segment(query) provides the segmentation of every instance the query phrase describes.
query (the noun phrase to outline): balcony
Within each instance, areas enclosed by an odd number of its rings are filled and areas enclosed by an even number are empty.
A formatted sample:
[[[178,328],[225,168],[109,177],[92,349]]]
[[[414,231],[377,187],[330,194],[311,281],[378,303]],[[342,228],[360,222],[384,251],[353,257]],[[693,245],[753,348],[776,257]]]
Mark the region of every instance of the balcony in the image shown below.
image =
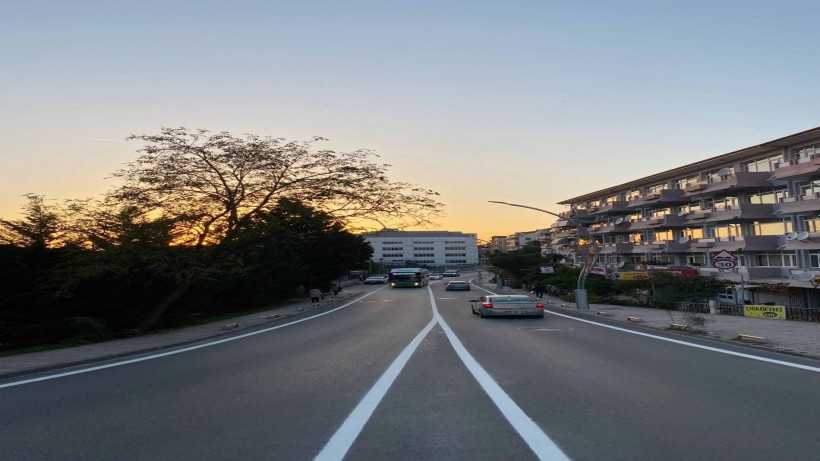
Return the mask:
[[[559,213],[563,221],[567,222],[570,226],[575,224],[569,223],[570,220],[574,221],[578,223],[587,224],[594,222],[598,216],[592,213],[599,209],[596,207],[591,207],[586,209],[577,209],[569,211],[566,211]]]
[[[700,182],[684,189],[684,197],[692,197],[705,196],[737,191],[745,189],[771,186],[770,179],[771,174],[768,172],[737,172],[730,175],[724,176],[719,180],[711,182]]]
[[[663,247],[664,242],[636,242],[633,246],[631,253],[635,254],[640,253],[646,254],[647,253],[659,253],[663,252]]]
[[[770,204],[740,204],[742,205],[733,206],[720,209],[715,208],[703,222],[715,222],[745,220],[756,220],[772,218],[774,214],[774,207]]]
[[[616,221],[612,223],[605,223],[597,224],[593,225],[588,228],[589,232],[594,235],[598,235],[616,233],[628,233],[631,228],[631,223],[627,221],[623,220],[619,222]]]
[[[711,216],[713,210],[710,208],[706,209],[694,211],[683,216],[685,225],[689,225],[693,224],[698,225],[702,224],[705,220]]]
[[[820,250],[820,233],[812,232],[794,232],[780,237],[779,242],[778,250],[787,250],[791,251],[806,250]]]
[[[650,220],[648,223],[649,228],[665,228],[686,227],[687,225],[685,217],[675,214],[668,214],[660,218]]]
[[[774,172],[770,174],[770,180],[797,179],[813,175],[820,171],[820,156],[814,155],[806,159],[796,159],[776,165]]]
[[[628,202],[624,201],[614,201],[603,204],[595,211],[589,214],[596,215],[619,214],[623,214],[628,213],[631,211],[628,206]]]
[[[714,244],[709,249],[710,252],[725,250],[730,252],[743,251],[747,252],[754,251],[776,251],[780,244],[781,236],[775,235],[749,235],[745,236],[739,236],[719,237],[714,239]]]
[[[688,197],[684,197],[684,190],[678,189],[664,189],[662,191],[637,197],[627,202],[627,207],[632,208],[641,207],[649,205],[658,205],[687,203],[692,200]]]
[[[820,211],[820,192],[816,192],[810,195],[804,195],[797,197],[783,197],[780,201],[780,203],[774,205],[774,214],[778,215],[795,214]]]
[[[631,253],[633,247],[633,243],[629,242],[620,242],[616,243],[607,243],[600,246],[599,253],[602,254],[624,254]]]
[[[702,238],[689,242],[690,246],[688,250],[685,250],[689,253],[702,253],[708,251],[715,243],[715,239]]]

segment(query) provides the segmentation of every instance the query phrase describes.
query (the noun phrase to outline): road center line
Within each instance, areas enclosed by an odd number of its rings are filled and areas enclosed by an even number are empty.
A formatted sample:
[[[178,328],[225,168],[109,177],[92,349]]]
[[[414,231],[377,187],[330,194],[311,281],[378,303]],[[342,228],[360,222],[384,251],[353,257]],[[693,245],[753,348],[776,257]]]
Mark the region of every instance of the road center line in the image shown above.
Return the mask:
[[[509,422],[539,459],[552,461],[569,459],[551,439],[543,431],[503,390],[495,381],[472,356],[463,345],[440,314],[432,291],[428,286],[431,301],[434,313],[434,320],[438,322],[444,331],[448,339],[459,357],[482,388]]]
[[[412,355],[436,323],[437,321],[434,317],[402,351],[362,399],[321,451],[313,460],[318,461],[331,461],[342,460],[385,395]]]
[[[23,380],[0,384],[0,389],[69,376],[125,365],[154,359],[177,354],[216,345],[264,333],[286,327],[321,317],[345,308],[384,289],[384,286],[358,298],[331,310],[284,324],[223,339],[147,356],[82,369]]]

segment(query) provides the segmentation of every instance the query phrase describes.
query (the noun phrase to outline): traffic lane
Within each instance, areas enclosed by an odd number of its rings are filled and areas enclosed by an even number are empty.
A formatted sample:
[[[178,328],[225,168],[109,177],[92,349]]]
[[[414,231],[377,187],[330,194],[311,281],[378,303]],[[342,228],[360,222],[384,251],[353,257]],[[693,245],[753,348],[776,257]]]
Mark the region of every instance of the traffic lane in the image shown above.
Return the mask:
[[[4,416],[0,425],[0,439],[5,459],[287,459],[312,459],[393,359],[432,318],[426,290],[384,290],[346,308],[313,320],[231,342],[148,361],[0,390],[0,410]]]
[[[523,461],[536,459],[532,452],[495,406],[458,357],[441,327],[437,325],[422,342],[377,409],[351,448],[346,459],[405,460],[518,460]]]
[[[712,459],[718,457],[757,459],[809,459],[820,450],[820,442],[815,435],[816,413],[820,400],[814,390],[820,382],[816,373],[705,351],[621,332],[550,315],[546,319],[497,318],[482,319],[472,315],[465,299],[438,299],[439,311],[467,348],[522,409],[573,459]]]

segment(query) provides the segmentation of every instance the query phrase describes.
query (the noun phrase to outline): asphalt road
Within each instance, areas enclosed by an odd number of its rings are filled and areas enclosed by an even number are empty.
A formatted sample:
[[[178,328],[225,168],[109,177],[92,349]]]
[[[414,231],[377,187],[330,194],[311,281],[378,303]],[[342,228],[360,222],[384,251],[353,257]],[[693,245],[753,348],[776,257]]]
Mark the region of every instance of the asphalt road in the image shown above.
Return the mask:
[[[374,286],[370,295],[325,315],[249,337],[158,358],[64,377],[0,388],[0,460],[65,460],[126,459],[149,460],[306,460],[315,459],[384,460],[524,460],[535,459],[616,460],[735,460],[816,460],[820,451],[820,372],[818,362],[762,352],[760,356],[816,368],[802,369],[688,346],[589,323],[565,315],[549,314],[544,318],[480,318],[471,314],[468,301],[482,291],[446,292],[438,281],[428,289],[396,289]],[[703,341],[697,344],[732,352],[730,345]]]

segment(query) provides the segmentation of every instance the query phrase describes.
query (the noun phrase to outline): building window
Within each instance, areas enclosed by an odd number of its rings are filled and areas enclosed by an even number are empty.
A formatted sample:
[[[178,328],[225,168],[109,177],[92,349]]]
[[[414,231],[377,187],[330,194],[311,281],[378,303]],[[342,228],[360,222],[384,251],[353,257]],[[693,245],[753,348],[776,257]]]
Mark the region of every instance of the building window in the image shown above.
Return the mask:
[[[809,161],[815,156],[820,156],[820,144],[813,144],[813,145],[801,147],[802,148],[792,149],[791,155],[793,163],[804,163]]]
[[[703,228],[686,228],[682,230],[682,236],[686,236],[693,240],[700,239],[704,238],[704,233]]]
[[[656,184],[658,185],[648,186],[645,188],[645,192],[647,195],[657,193],[659,193],[666,189],[666,185],[664,184]]]
[[[664,208],[662,209],[650,210],[649,214],[651,218],[662,218],[671,214],[671,209],[669,208]]]
[[[742,236],[741,225],[737,223],[730,224],[718,225],[713,225],[707,226],[707,234],[712,238],[722,238],[727,239],[730,237]]]
[[[813,198],[816,196],[820,195],[820,179],[816,180],[808,181],[798,183],[799,195],[809,198]]]
[[[678,214],[680,215],[684,215],[703,210],[701,206],[698,202],[694,204],[689,204],[681,206],[678,209]]]
[[[445,257],[466,257],[466,253],[445,253]]]
[[[784,159],[782,153],[777,155],[761,158],[745,163],[743,166],[744,171],[751,172],[770,172],[774,171],[777,165],[783,163]]]
[[[816,233],[820,232],[820,217],[807,217],[803,219],[803,229],[811,233]]]
[[[814,269],[820,268],[820,252],[811,252],[810,254],[809,252],[810,267]]]
[[[705,208],[711,208],[717,211],[733,209],[738,207],[739,201],[737,197],[724,197],[720,198],[710,198],[704,199]]]
[[[415,253],[414,256],[414,258],[425,257],[435,257],[435,254],[431,253]]]
[[[702,254],[695,254],[687,255],[687,265],[694,266],[702,266],[706,264],[706,260],[705,255],[701,253]]]
[[[417,251],[430,251],[434,250],[434,247],[414,247],[414,250]]]
[[[401,247],[383,247],[382,250],[385,251],[403,251],[403,247],[399,246]]]
[[[650,230],[648,233],[648,240],[655,242],[665,241],[669,241],[673,240],[673,233],[671,230],[661,231],[654,231]]]
[[[755,262],[756,266],[781,267],[796,267],[796,254],[793,252],[766,252],[764,253],[758,253],[754,255]]]
[[[680,179],[675,182],[675,185],[677,189],[684,189],[689,186],[698,183],[699,179],[698,176],[691,176],[691,177]]]
[[[791,220],[782,220],[784,221],[768,222],[753,222],[752,225],[753,235],[780,235],[786,233],[792,232],[792,224]]]
[[[399,253],[391,254],[386,253],[382,255],[384,256],[382,257],[389,258],[402,258],[404,257],[403,253]]]
[[[779,203],[780,199],[789,196],[785,188],[777,190],[748,194],[748,200],[750,204],[772,204]]]
[[[445,246],[445,251],[450,250],[466,250],[466,246]]]

